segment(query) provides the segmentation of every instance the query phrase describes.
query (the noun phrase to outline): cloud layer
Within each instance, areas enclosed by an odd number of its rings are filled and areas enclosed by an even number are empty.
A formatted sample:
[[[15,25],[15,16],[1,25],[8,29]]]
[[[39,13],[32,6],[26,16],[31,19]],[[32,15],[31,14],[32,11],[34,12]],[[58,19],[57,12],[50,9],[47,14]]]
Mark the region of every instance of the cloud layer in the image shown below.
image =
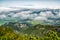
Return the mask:
[[[30,10],[26,9],[22,9],[24,10],[20,9],[16,10],[12,8],[5,8],[1,11],[0,12],[0,19],[5,20],[10,19],[14,19],[19,20],[17,19],[22,20],[28,20],[26,19],[32,20],[43,21],[47,22],[45,21],[53,23],[51,22],[58,22],[60,19],[60,11],[59,10],[57,11],[53,11],[58,9],[48,9],[50,11],[47,11],[47,9],[43,9],[44,10],[40,9],[28,9]],[[4,11],[4,9],[5,9],[5,10]],[[6,12],[6,10],[7,10],[7,11]]]

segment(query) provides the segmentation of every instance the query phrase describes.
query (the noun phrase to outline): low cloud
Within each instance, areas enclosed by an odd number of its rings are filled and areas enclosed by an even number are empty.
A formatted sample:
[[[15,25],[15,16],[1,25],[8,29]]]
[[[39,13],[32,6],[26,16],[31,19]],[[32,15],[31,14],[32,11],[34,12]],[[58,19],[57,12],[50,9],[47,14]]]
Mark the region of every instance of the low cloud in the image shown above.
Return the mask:
[[[37,13],[33,13],[33,12],[32,8],[31,10],[25,11],[22,10],[21,12],[13,13],[15,12],[14,10],[11,14],[8,10],[8,14],[2,13],[4,14],[0,15],[0,19],[3,19],[3,21],[6,17],[6,19],[10,18],[15,19],[13,18],[17,18],[21,20],[23,20],[27,19],[40,21],[41,20],[45,21],[54,22],[54,20],[52,20],[55,19],[56,19],[60,18],[60,13],[57,13],[55,16],[51,11],[41,12],[39,14]],[[50,18],[54,18],[53,19],[51,19],[48,19],[49,17]],[[33,9],[37,11],[39,10]],[[21,10],[21,9],[20,8],[20,10]],[[3,12],[4,12],[4,11],[3,10]],[[6,13],[7,13],[7,12],[6,11]],[[0,14],[1,14],[1,13],[0,12]],[[16,20],[17,20],[17,19],[16,19]]]

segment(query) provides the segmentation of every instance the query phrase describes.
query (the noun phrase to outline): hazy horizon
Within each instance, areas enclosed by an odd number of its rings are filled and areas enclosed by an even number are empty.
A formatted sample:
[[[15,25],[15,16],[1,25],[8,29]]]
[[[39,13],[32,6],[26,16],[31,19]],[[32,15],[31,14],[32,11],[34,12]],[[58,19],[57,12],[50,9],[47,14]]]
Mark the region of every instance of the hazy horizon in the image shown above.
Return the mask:
[[[0,0],[0,6],[5,7],[17,7],[30,8],[60,8],[60,4],[59,6],[60,2],[59,0]]]

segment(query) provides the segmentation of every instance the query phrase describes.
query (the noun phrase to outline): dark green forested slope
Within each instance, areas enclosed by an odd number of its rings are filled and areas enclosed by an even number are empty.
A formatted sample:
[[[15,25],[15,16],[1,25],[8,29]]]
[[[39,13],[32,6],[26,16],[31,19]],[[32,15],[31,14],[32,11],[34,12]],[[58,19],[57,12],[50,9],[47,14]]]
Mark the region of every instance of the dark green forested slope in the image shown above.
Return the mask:
[[[7,25],[3,26],[5,25],[1,26],[0,27],[0,40],[60,40],[60,26],[56,26],[48,25],[42,25],[38,24],[27,28],[28,27],[22,27],[22,28],[19,26],[20,27],[16,26],[16,27],[21,29],[22,30],[15,29],[20,33],[16,33],[15,30],[14,28],[13,30],[14,26],[13,24],[11,25]],[[13,26],[12,27],[12,25],[13,25]]]

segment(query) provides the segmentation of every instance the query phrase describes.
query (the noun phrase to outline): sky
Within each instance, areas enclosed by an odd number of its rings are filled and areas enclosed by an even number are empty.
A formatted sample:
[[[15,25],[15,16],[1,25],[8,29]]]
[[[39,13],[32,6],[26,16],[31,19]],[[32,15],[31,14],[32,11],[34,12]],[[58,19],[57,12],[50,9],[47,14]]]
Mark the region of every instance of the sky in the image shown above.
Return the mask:
[[[5,7],[17,7],[30,8],[60,8],[60,0],[0,0],[0,6]]]

